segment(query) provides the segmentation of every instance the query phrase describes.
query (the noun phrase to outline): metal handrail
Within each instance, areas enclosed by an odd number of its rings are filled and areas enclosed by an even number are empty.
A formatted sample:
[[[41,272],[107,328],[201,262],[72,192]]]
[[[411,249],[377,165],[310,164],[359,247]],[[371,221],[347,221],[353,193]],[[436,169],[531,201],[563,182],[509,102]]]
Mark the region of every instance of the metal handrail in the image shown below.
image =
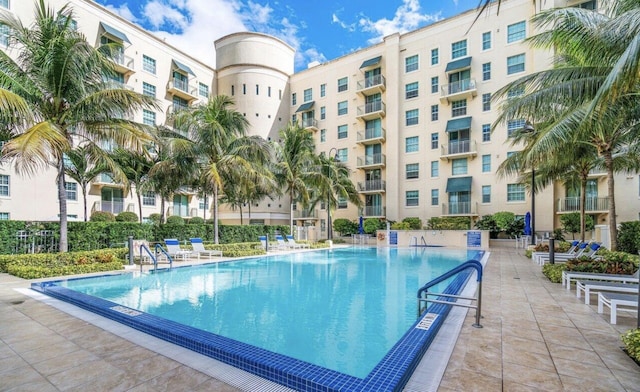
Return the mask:
[[[156,257],[152,254],[149,248],[144,244],[140,244],[139,250],[140,256],[140,272],[144,271],[143,270],[143,250],[145,250],[148,255],[153,262],[155,267],[157,265],[156,261]]]
[[[422,286],[417,292],[418,318],[425,311],[429,302],[436,303],[467,307],[476,309],[476,318],[474,327],[479,328],[483,328],[480,323],[481,313],[482,281],[482,274],[483,268],[481,263],[476,260],[469,260],[462,264],[434,279]],[[477,270],[478,293],[478,297],[467,297],[441,293],[432,293],[428,292],[429,288],[469,268],[473,268]],[[448,300],[428,299],[428,295],[436,295],[439,297],[443,297],[457,299],[477,300],[477,305],[470,305],[453,302]],[[424,308],[421,306],[424,301],[425,305]]]

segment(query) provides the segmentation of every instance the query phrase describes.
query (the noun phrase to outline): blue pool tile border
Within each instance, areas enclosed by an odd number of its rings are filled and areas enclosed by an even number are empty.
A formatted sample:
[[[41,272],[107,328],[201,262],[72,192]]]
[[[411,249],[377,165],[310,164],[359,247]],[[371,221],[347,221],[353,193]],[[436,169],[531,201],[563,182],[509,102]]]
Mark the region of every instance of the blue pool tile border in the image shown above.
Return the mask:
[[[37,291],[113,320],[140,331],[215,359],[264,378],[300,391],[319,392],[346,392],[401,391],[436,335],[451,309],[451,305],[443,304],[433,304],[429,306],[429,314],[437,316],[428,329],[417,328],[420,319],[412,326],[364,379],[348,375],[303,361],[253,346],[231,339],[149,314],[131,309],[132,313],[117,310],[127,308],[112,302],[68,289],[59,285],[62,280],[44,282],[32,283],[31,288]],[[473,271],[463,271],[445,289],[444,294],[459,294],[464,288]],[[482,258],[482,252],[477,252],[473,258],[478,259]]]

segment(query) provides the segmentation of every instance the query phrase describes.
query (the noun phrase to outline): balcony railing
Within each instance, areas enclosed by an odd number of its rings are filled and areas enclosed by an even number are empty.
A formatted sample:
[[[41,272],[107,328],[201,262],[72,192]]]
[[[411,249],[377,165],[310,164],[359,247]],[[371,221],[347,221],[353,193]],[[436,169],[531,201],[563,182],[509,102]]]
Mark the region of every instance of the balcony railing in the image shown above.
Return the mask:
[[[460,140],[456,141],[451,141],[446,144],[441,146],[441,157],[443,158],[451,156],[457,156],[461,157],[466,156],[473,156],[477,155],[477,145],[475,140]]]
[[[361,192],[382,192],[386,190],[386,181],[384,180],[370,180],[362,182],[358,182],[358,191]]]
[[[111,201],[101,200],[100,203],[100,211],[106,212],[110,212],[114,214],[118,214],[124,211],[124,198],[119,198],[113,197]]]
[[[365,217],[385,217],[386,215],[386,207],[382,206],[366,206],[362,209],[361,214]]]
[[[442,203],[442,215],[477,215],[477,202],[457,202],[455,203]]]
[[[360,143],[367,144],[367,142],[375,142],[384,141],[386,136],[386,132],[384,128],[374,128],[370,129],[366,129],[357,133],[357,142]]]
[[[608,211],[609,205],[609,197],[587,197],[585,204],[585,211],[590,212],[596,212],[594,211],[604,212]],[[558,200],[557,212],[561,213],[566,212],[579,212],[581,205],[581,201],[580,197],[570,197],[566,198],[562,198]]]
[[[191,85],[187,81],[176,78],[171,78],[167,84],[167,89],[170,93],[175,94],[185,99],[192,100],[197,98],[197,89]]]
[[[357,117],[365,120],[379,118],[386,116],[386,106],[384,102],[380,101],[371,102],[361,106],[357,107]]]
[[[364,79],[357,82],[357,92],[365,92],[373,90],[381,92],[385,90],[386,86],[386,78],[382,75],[376,75]]]
[[[386,165],[386,156],[383,154],[372,154],[370,155],[361,156],[357,158],[357,167],[360,168],[374,166],[379,166],[381,167]]]
[[[124,53],[118,53],[112,58],[116,65],[119,72],[130,73],[134,73],[134,59],[128,56],[124,55]]]
[[[317,219],[317,215],[316,210],[309,211],[307,210],[294,210],[293,214],[293,218],[296,219]]]
[[[318,129],[318,123],[316,119],[314,118],[306,118],[302,120],[302,127],[306,129],[308,128],[316,130]]]

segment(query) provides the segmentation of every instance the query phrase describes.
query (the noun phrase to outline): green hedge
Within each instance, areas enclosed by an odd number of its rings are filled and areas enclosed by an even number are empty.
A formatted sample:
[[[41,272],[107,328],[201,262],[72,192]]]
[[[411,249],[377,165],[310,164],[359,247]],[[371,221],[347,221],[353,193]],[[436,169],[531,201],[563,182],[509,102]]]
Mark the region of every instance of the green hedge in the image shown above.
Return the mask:
[[[640,364],[640,328],[632,329],[623,334],[621,337],[628,355]]]

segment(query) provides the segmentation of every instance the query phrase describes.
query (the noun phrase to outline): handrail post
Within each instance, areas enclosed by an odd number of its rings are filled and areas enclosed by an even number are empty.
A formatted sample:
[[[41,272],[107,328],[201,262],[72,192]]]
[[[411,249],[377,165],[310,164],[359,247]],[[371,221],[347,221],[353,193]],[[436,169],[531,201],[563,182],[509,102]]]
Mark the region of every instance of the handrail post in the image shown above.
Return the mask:
[[[476,312],[476,318],[475,322],[472,326],[476,328],[483,328],[483,327],[480,323],[481,314],[482,294],[482,283],[481,279],[478,283],[478,294]]]
[[[128,263],[130,266],[133,265],[134,256],[133,241],[133,236],[128,236],[128,251],[129,263]]]

